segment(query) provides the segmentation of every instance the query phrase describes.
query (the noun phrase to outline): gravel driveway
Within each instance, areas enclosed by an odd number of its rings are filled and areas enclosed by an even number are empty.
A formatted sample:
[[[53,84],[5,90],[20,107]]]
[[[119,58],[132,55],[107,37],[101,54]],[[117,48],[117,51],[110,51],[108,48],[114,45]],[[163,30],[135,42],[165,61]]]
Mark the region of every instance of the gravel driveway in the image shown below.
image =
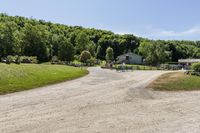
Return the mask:
[[[89,68],[90,74],[82,78],[55,85],[49,86],[27,91],[0,96],[0,133],[81,133],[152,133],[199,133],[200,131],[200,92],[195,91],[189,92],[156,92],[145,88],[148,84],[160,75],[166,72],[161,71],[142,71],[126,72],[122,73],[109,70],[103,70],[99,68]]]

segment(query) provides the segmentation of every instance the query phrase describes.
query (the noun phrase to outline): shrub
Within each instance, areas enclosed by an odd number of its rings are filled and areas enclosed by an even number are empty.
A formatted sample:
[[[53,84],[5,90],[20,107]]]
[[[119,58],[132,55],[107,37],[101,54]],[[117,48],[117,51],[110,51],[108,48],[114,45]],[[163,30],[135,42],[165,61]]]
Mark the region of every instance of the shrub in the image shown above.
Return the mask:
[[[35,56],[29,56],[31,57],[27,56],[21,56],[21,63],[30,63],[37,64],[38,62],[37,57]]]
[[[113,60],[114,58],[114,53],[112,48],[110,47],[108,47],[106,51],[106,58],[107,62],[109,62]]]
[[[58,64],[59,62],[59,60],[57,56],[53,56],[51,62],[51,64]]]
[[[86,61],[86,65],[89,66],[94,66],[96,63],[96,59],[93,57],[92,57]]]
[[[21,62],[21,57],[19,56],[17,56],[15,62],[16,64],[20,64]]]
[[[88,63],[86,62],[91,59],[91,55],[89,51],[83,51],[80,56],[80,61],[84,63]]]
[[[13,57],[9,55],[10,56],[7,56],[6,60],[6,64],[11,64],[13,60]]]
[[[65,39],[63,40],[61,40],[59,48],[58,56],[61,61],[65,61],[66,64],[68,64],[72,61],[73,61],[75,53],[75,49],[73,45],[74,44],[71,44],[69,40]]]
[[[161,69],[166,70],[170,70],[171,69],[169,64],[161,64],[160,67]]]
[[[30,56],[9,56],[11,55],[8,56],[4,59],[2,59],[4,63],[5,62],[7,64],[14,63],[18,64],[23,63],[32,63],[36,64],[38,62],[37,57],[33,56],[29,57]]]
[[[200,72],[192,72],[189,74],[196,76],[200,76]]]
[[[200,61],[199,63],[195,63],[192,65],[192,69],[197,72],[200,72]]]
[[[75,55],[74,58],[74,60],[79,61],[80,60],[80,56],[79,55]]]

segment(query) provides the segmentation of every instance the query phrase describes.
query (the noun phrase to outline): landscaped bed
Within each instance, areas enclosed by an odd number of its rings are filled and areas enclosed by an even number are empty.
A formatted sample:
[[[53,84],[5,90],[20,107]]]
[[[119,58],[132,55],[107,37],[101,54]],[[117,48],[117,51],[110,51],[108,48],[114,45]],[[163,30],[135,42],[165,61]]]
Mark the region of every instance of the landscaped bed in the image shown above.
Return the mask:
[[[127,64],[126,66],[125,64],[125,69],[127,67],[128,68],[132,68],[134,70],[156,70],[160,69],[152,66],[138,65],[131,65]],[[121,65],[116,65],[117,69],[119,67],[123,67],[123,65],[119,64]]]
[[[122,64],[113,65],[112,67],[106,66],[105,64],[101,66],[101,68],[106,69],[116,69],[117,71],[122,70],[160,70],[162,69],[152,66],[138,65],[132,65],[126,64],[125,66]]]
[[[61,65],[48,65],[28,64],[24,64],[18,65],[14,64],[8,65],[4,64],[0,64],[0,95],[15,92],[26,90],[46,85],[60,82],[74,79],[85,75],[89,72],[85,69],[84,69],[72,67]]]
[[[149,88],[153,88],[154,90],[169,91],[185,91],[196,90],[200,90],[200,77],[198,76],[187,75],[181,72],[177,72],[173,73],[168,73],[161,76],[151,84],[147,87]]]

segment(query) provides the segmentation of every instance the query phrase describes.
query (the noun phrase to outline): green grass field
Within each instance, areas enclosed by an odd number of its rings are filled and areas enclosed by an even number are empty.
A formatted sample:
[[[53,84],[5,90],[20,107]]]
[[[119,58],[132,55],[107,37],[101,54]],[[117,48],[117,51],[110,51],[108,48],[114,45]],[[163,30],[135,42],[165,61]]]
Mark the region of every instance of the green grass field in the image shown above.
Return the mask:
[[[31,89],[38,87],[40,87],[46,85],[60,82],[74,79],[85,75],[89,72],[85,69],[77,68],[73,67],[58,65],[49,65],[25,64],[17,65],[13,64],[9,65],[4,64],[0,64],[0,95],[15,92]]]
[[[170,91],[185,91],[196,90],[200,90],[200,77],[196,76],[188,75],[184,75],[183,73],[179,72],[175,73],[171,73],[165,74],[160,77],[149,86],[149,87],[155,89],[153,90]]]

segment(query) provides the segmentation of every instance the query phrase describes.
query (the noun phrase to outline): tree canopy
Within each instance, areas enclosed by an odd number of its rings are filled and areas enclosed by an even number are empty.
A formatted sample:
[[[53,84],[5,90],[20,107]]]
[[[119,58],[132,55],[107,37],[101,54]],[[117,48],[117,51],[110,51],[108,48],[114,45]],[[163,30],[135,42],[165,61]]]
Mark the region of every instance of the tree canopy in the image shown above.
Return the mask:
[[[162,63],[167,61],[176,62],[182,58],[200,58],[200,41],[181,41],[173,40],[169,41],[159,40],[151,40],[135,36],[130,34],[122,35],[115,34],[110,31],[101,30],[85,28],[78,26],[70,26],[49,22],[42,20],[31,19],[23,17],[17,16],[9,16],[6,14],[0,14],[0,58],[4,58],[9,55],[30,56],[36,56],[40,62],[50,61],[53,56],[58,56],[62,60],[72,60],[74,55],[79,55],[85,50],[89,51],[94,58],[105,60],[106,58],[106,51],[109,47],[113,49],[113,53],[114,59],[118,56],[129,51],[131,51],[144,57],[149,64],[157,64]]]
[[[114,57],[113,50],[111,47],[108,47],[106,51],[106,59],[108,62],[113,61]]]

